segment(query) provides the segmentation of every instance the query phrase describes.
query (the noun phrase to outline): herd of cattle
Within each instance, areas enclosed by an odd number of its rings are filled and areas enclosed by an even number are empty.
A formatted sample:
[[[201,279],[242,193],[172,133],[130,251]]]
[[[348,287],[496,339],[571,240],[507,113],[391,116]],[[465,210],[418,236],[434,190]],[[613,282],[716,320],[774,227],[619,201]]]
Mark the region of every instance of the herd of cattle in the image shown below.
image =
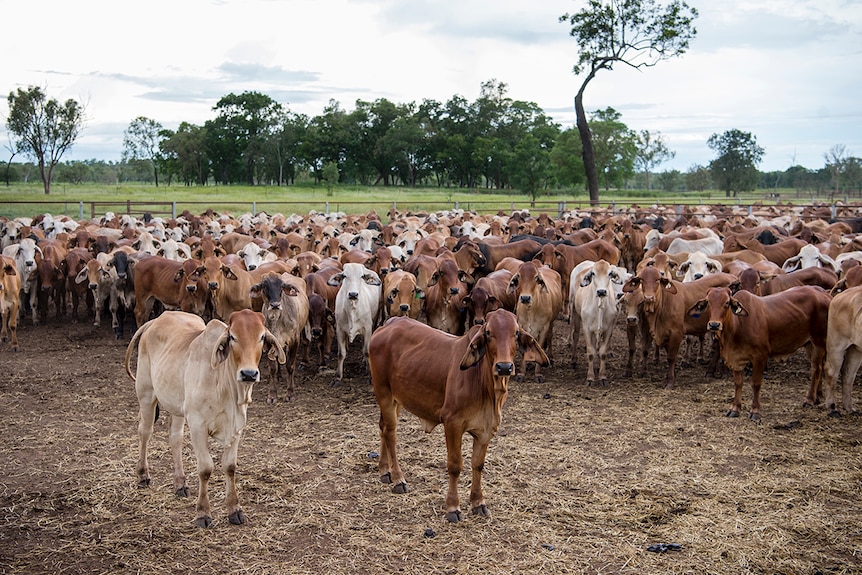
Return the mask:
[[[736,393],[727,416],[739,416],[745,367],[751,365],[752,419],[760,420],[760,388],[768,358],[785,358],[804,346],[812,368],[805,405],[823,401],[830,413],[839,413],[834,388],[840,378],[844,411],[854,411],[851,388],[862,358],[862,222],[852,209],[702,206],[674,213],[634,207],[622,210],[535,216],[526,211],[485,215],[462,211],[347,215],[342,213],[295,215],[189,213],[170,219],[109,214],[92,222],[45,214],[32,218],[0,218],[0,307],[3,343],[18,351],[17,322],[46,323],[52,310],[55,321],[78,320],[82,303],[96,327],[109,312],[116,338],[133,333],[124,361],[140,402],[138,484],[150,484],[146,450],[160,406],[172,414],[170,430],[176,494],[189,495],[179,453],[186,421],[198,464],[199,486],[196,525],[211,525],[207,485],[214,464],[206,442],[212,436],[225,446],[228,518],[233,523],[245,523],[234,483],[236,455],[253,384],[261,379],[260,364],[268,370],[268,402],[277,402],[280,385],[291,399],[300,355],[306,365],[325,366],[337,345],[336,381],[342,379],[350,344],[361,338],[363,366],[369,371],[380,411],[380,478],[400,494],[408,490],[395,450],[398,413],[402,407],[420,418],[427,432],[444,424],[449,484],[445,514],[450,522],[461,520],[457,483],[462,467],[461,444],[464,432],[474,436],[470,501],[473,514],[488,515],[481,490],[481,471],[489,443],[498,428],[510,378],[543,380],[542,369],[553,362],[551,341],[555,321],[568,322],[570,363],[576,367],[581,340],[585,344],[586,384],[607,385],[611,334],[624,324],[629,344],[625,375],[647,372],[650,354],[667,356],[667,387],[674,387],[679,349],[732,371]],[[130,366],[137,349],[137,374]]]

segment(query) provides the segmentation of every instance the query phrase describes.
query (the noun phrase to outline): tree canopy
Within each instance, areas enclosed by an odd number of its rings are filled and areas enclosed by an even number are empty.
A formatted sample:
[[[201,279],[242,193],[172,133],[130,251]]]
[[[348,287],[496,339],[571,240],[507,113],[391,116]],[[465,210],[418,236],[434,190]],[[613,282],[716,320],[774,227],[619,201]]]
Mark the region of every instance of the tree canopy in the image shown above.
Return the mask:
[[[726,197],[730,197],[731,193],[735,196],[742,191],[749,191],[755,189],[759,180],[759,174],[757,167],[761,160],[765,150],[757,144],[756,139],[750,132],[746,132],[736,129],[726,131],[720,135],[716,133],[712,134],[707,143],[709,148],[717,153],[718,157],[710,162],[709,166],[714,182],[719,189],[725,191]]]
[[[65,152],[73,145],[84,125],[85,115],[84,105],[73,99],[68,99],[62,104],[54,98],[49,99],[43,89],[37,86],[31,86],[26,89],[21,88],[8,94],[9,115],[6,122],[7,129],[16,138],[15,147],[17,151],[33,158],[37,162],[46,195],[50,193],[50,188],[54,169]]]
[[[684,54],[696,32],[693,22],[699,13],[682,0],[674,0],[666,6],[661,6],[653,0],[588,0],[587,7],[576,13],[562,15],[559,20],[570,25],[570,34],[578,43],[578,57],[572,71],[577,75],[586,75],[575,97],[575,108],[577,125],[582,142],[582,152],[591,203],[598,203],[599,181],[591,134],[583,103],[583,97],[587,86],[600,70],[612,70],[614,65],[619,62],[636,69],[655,66],[658,62]]]

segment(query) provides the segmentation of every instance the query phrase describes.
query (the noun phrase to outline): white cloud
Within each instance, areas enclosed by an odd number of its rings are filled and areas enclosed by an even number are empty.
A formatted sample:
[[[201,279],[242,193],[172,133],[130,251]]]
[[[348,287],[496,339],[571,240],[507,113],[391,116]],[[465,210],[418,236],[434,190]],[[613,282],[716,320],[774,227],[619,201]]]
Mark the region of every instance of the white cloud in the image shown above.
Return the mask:
[[[211,107],[224,95],[255,89],[309,116],[320,114],[330,98],[352,110],[356,99],[386,98],[398,104],[430,98],[442,102],[456,95],[475,100],[482,82],[495,79],[508,85],[510,98],[535,102],[567,128],[574,122],[573,98],[582,81],[571,73],[578,49],[559,15],[579,10],[583,3],[570,1],[386,0],[188,0],[117,4],[112,14],[103,3],[44,0],[38,34],[28,25],[7,25],[4,30],[6,44],[21,48],[0,63],[0,93],[35,84],[45,87],[52,98],[77,98],[86,103],[90,122],[67,159],[120,158],[123,131],[136,116],[148,116],[171,128],[183,120],[199,124],[215,116]],[[735,128],[752,132],[767,152],[760,169],[785,169],[793,159],[811,169],[823,166],[823,153],[836,144],[844,144],[851,153],[862,156],[862,118],[857,101],[862,82],[862,5],[852,0],[773,0],[754,3],[735,0],[721,3],[688,1],[699,9],[698,33],[686,55],[640,72],[621,66],[598,75],[587,88],[585,101],[589,110],[613,106],[631,129],[661,131],[678,156],[664,167],[684,170],[694,163],[707,164],[713,156],[705,141],[713,133]],[[30,22],[33,11],[19,4],[8,6],[5,22]]]

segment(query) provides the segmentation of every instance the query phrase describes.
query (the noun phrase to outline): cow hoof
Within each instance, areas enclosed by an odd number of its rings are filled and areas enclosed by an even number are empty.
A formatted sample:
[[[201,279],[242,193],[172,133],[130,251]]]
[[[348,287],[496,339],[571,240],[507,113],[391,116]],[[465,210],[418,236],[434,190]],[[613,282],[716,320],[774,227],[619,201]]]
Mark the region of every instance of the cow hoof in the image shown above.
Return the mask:
[[[392,473],[388,472],[380,476],[380,479],[381,483],[387,484],[391,484],[392,482],[391,474]]]
[[[140,488],[148,488],[150,485],[151,481],[149,477],[146,477],[138,480],[137,487]]]
[[[278,400],[277,396],[268,396],[266,402],[268,404],[273,404],[277,403]]]
[[[392,489],[393,492],[397,494],[404,494],[408,492],[408,487],[405,481],[400,483],[396,484]]]
[[[204,516],[202,517],[198,517],[195,521],[195,525],[200,528],[209,528],[212,524],[212,518],[208,516]]]
[[[537,383],[541,384],[545,382],[545,380],[543,376],[540,375],[536,377],[536,379]]]
[[[490,517],[490,513],[485,504],[482,504],[472,509],[472,514],[477,515],[483,517]]]
[[[240,509],[233,513],[229,515],[229,522],[234,525],[240,525],[246,523],[247,519],[245,515],[241,509]]]
[[[608,386],[608,380],[606,379],[602,379],[599,381],[599,385],[603,388],[607,388]]]
[[[462,519],[462,515],[460,509],[455,511],[451,511],[446,513],[446,518],[449,523],[459,523]]]
[[[177,489],[176,488],[175,495],[177,497],[186,498],[190,496],[190,491],[188,486],[184,486]]]
[[[733,409],[731,409],[726,412],[726,417],[734,418],[739,417],[739,412]]]
[[[593,380],[588,380],[586,381],[588,388],[592,388],[595,383],[595,381]]]
[[[842,417],[842,414],[838,410],[833,408],[828,412],[828,416],[834,418],[838,418]]]
[[[761,415],[758,413],[751,413],[750,416],[750,420],[754,421],[755,422],[760,422],[761,418]]]

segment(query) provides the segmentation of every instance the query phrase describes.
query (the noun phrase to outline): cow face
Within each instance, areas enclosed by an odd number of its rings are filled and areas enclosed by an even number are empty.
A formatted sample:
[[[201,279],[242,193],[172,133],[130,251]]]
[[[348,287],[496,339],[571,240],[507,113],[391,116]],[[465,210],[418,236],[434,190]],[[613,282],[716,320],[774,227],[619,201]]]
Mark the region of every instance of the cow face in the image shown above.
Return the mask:
[[[487,313],[484,325],[474,331],[467,350],[460,363],[460,370],[470,369],[485,360],[490,366],[495,383],[495,391],[505,392],[508,378],[514,374],[514,364],[516,352],[520,350],[524,355],[526,361],[535,362],[544,367],[549,365],[549,358],[532,336],[520,329],[515,314],[502,309]]]
[[[708,311],[710,315],[707,327],[711,332],[721,332],[728,320],[728,314],[732,314],[740,316],[747,316],[748,312],[741,302],[733,297],[730,289],[726,287],[715,287],[708,290],[706,298],[702,299],[697,302],[689,309],[688,314],[694,318],[698,318],[704,313]]]
[[[232,313],[228,320],[226,328],[214,348],[211,359],[211,364],[214,369],[223,362],[230,361],[236,372],[236,381],[249,384],[260,381],[260,373],[258,367],[264,349],[268,349],[271,354],[277,354],[277,361],[283,365],[286,361],[285,352],[274,336],[264,325],[264,318],[261,313],[246,309]]]

